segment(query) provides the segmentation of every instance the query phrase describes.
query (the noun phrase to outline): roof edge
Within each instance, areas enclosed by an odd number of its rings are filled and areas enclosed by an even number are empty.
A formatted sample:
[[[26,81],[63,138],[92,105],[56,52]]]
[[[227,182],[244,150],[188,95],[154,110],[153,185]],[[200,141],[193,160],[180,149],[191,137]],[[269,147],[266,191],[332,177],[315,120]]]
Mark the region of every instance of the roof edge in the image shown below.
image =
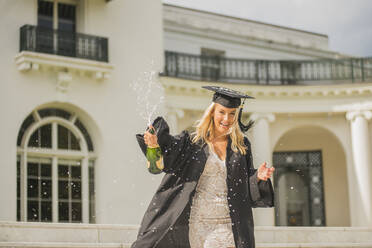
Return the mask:
[[[206,14],[228,18],[236,20],[254,23],[262,25],[270,26],[272,27],[284,29],[293,31],[305,33],[309,34],[323,37],[329,39],[328,35],[299,29],[283,26],[278,25],[269,23],[262,22],[254,20],[244,18],[236,17],[218,13],[203,10],[195,9],[178,5],[169,4],[167,3],[163,3],[163,6],[173,7],[177,8]]]

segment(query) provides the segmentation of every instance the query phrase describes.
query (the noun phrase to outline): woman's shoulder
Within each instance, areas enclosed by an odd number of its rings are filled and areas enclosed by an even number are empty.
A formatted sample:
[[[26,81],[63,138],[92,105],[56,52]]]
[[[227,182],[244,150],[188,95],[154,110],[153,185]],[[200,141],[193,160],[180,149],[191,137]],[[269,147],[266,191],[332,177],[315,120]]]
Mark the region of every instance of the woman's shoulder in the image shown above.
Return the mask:
[[[184,130],[179,134],[178,135],[178,136],[183,137],[183,138],[188,140],[191,143],[195,143],[193,142],[195,135],[195,133],[188,130]]]
[[[195,139],[197,135],[198,134],[194,131],[184,130],[185,133],[187,133],[189,140],[193,145],[198,146],[202,146],[206,143],[203,138],[200,137],[199,139]]]

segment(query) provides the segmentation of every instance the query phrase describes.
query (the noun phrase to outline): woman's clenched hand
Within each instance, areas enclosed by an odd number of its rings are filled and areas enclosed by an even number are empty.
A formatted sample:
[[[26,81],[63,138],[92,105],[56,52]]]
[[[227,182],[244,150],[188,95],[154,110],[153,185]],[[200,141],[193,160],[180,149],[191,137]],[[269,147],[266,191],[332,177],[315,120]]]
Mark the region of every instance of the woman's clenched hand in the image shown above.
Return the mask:
[[[146,145],[150,147],[157,147],[159,146],[156,133],[155,134],[151,134],[149,131],[152,129],[155,130],[153,126],[151,125],[150,124],[148,129],[144,134],[144,140]]]
[[[265,163],[261,164],[257,171],[257,177],[258,181],[260,180],[267,181],[271,176],[275,169],[274,167],[267,168],[266,165],[268,163],[264,162]]]

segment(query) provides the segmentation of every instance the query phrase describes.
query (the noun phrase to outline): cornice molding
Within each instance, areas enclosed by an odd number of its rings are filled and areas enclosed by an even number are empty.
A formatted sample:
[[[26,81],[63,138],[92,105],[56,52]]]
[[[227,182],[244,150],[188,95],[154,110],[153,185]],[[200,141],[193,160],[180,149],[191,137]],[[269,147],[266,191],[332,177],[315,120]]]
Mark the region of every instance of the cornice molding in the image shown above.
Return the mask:
[[[355,111],[351,111],[346,113],[346,119],[352,122],[358,117],[361,117],[368,121],[372,119],[372,111],[364,110],[357,110]]]
[[[245,84],[237,84],[214,82],[209,82],[189,80],[177,78],[165,77],[161,76],[160,80],[166,91],[171,94],[180,95],[194,95],[205,96],[210,95],[210,92],[200,87],[203,85],[212,85],[221,84],[225,86],[245,93],[256,98],[263,99],[308,99],[326,99],[349,98],[372,96],[372,82],[348,84],[338,84],[316,85],[285,85],[277,86]]]
[[[183,118],[185,114],[185,111],[184,110],[179,108],[175,108],[171,106],[166,106],[167,111],[167,115],[174,115],[178,117],[179,118]]]
[[[256,122],[260,120],[265,120],[270,123],[275,121],[275,119],[276,119],[274,114],[270,113],[261,113],[255,112],[250,115],[250,120],[251,120]]]
[[[96,80],[101,80],[109,78],[111,73],[113,69],[113,65],[108,63],[84,59],[68,57],[64,56],[47,54],[27,51],[23,51],[15,56],[15,62],[19,71],[23,72],[36,71],[40,71],[44,69],[50,69],[50,68],[58,73],[63,72],[67,73],[76,72],[80,75],[83,75],[91,77]]]
[[[164,27],[165,33],[179,33],[183,34],[189,38],[194,36],[201,37],[205,37],[208,39],[219,40],[224,41],[230,43],[234,43],[260,48],[292,53],[305,56],[309,56],[319,58],[340,58],[345,56],[340,54],[340,53],[327,50],[318,49],[313,47],[303,47],[296,45],[276,41],[275,43],[271,40],[260,39],[256,37],[250,37],[235,35],[219,30],[211,30],[195,29],[195,28],[176,23],[169,22],[165,22]]]
[[[229,36],[245,40],[258,42],[262,44],[267,43],[268,46],[275,46],[279,45],[283,46],[316,51],[328,54],[328,56],[338,56],[341,54],[330,51],[328,47],[328,40],[327,36],[317,34],[300,30],[289,29],[284,27],[261,23],[224,16],[217,15],[212,13],[205,13],[194,10],[181,8],[174,6],[165,5],[163,9],[163,21],[165,30],[176,31],[193,30],[197,33],[203,32],[204,34],[219,33]]]

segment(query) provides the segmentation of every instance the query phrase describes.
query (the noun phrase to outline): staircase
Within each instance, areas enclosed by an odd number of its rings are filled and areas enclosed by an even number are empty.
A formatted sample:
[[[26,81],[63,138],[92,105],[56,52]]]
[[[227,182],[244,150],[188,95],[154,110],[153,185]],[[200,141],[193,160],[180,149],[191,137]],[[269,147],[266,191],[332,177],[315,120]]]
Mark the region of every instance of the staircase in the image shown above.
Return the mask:
[[[35,248],[44,247],[59,248],[129,248],[131,243],[134,241],[138,230],[138,226],[128,225],[106,224],[81,224],[59,223],[41,223],[19,222],[0,222],[0,248],[20,247]],[[345,248],[357,247],[362,248],[372,248],[372,228],[356,227],[256,227],[255,230],[257,248]]]

